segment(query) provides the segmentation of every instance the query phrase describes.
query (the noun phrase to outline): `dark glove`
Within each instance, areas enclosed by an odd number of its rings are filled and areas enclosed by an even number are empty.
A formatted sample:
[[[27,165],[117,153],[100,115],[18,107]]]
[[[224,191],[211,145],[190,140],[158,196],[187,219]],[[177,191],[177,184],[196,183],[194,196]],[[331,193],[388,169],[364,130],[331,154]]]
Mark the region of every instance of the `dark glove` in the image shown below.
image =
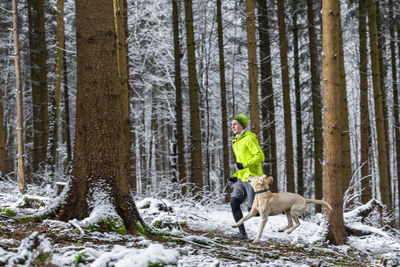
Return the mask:
[[[227,181],[228,186],[232,186],[233,184],[237,182],[237,178],[236,177],[232,177],[228,179],[228,183]]]
[[[242,163],[240,163],[236,162],[235,164],[237,169],[240,170],[242,170],[244,168]]]

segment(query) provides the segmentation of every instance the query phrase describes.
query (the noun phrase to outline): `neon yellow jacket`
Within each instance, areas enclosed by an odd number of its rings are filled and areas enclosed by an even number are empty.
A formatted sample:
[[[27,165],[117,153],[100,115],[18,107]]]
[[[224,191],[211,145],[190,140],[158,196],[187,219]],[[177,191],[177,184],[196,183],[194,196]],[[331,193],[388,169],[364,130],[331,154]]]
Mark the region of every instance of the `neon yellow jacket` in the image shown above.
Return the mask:
[[[247,182],[249,176],[259,176],[263,175],[263,172],[261,164],[265,158],[257,139],[255,134],[249,131],[246,131],[232,141],[233,145],[233,151],[236,158],[236,162],[242,163],[244,168],[235,172],[232,176],[244,181],[242,182]]]

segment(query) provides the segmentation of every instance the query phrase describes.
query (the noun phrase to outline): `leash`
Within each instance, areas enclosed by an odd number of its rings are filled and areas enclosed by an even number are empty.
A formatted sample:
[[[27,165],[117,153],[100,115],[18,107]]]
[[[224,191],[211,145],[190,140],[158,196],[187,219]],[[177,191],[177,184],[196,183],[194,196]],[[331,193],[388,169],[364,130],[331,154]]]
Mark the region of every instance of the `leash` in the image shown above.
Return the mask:
[[[265,190],[261,190],[254,193],[257,194],[263,193],[271,190],[269,189],[263,189]]]

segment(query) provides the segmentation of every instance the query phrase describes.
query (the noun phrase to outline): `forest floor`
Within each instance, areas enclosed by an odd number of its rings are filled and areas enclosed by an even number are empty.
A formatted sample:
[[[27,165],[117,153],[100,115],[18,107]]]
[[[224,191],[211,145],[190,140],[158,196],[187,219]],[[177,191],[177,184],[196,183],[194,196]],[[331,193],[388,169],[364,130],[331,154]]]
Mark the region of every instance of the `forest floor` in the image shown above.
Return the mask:
[[[17,204],[21,207],[21,200],[34,197],[50,204],[52,198],[47,198],[43,190],[36,188],[37,195],[22,196],[7,186],[0,189],[0,207],[2,211],[0,218],[0,266],[211,266],[397,266],[400,262],[400,237],[396,231],[368,227],[370,235],[355,237],[349,236],[347,244],[342,246],[333,246],[324,241],[325,226],[321,214],[302,220],[302,225],[291,234],[277,232],[277,226],[287,223],[284,215],[271,217],[265,228],[260,242],[255,244],[251,242],[258,228],[259,217],[254,218],[245,223],[251,240],[236,240],[228,237],[236,232],[229,226],[234,222],[228,205],[200,205],[190,201],[175,201],[152,198],[137,199],[136,204],[142,217],[148,225],[155,226],[161,235],[151,238],[141,235],[130,235],[104,231],[91,231],[77,227],[78,222],[64,222],[52,219],[22,222],[16,219],[33,212],[33,208],[16,208]]]

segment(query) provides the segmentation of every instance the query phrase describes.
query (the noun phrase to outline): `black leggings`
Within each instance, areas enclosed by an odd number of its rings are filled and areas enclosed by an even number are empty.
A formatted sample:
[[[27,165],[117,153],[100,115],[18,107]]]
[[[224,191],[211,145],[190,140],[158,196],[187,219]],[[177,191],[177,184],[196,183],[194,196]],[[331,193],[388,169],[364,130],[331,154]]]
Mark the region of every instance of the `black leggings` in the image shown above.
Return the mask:
[[[242,217],[243,219],[243,214],[240,207],[241,203],[242,203],[240,199],[238,198],[232,197],[230,202],[231,206],[232,212],[235,222],[238,222]],[[239,225],[239,229],[240,233],[244,234],[246,233],[245,229],[244,224]]]

